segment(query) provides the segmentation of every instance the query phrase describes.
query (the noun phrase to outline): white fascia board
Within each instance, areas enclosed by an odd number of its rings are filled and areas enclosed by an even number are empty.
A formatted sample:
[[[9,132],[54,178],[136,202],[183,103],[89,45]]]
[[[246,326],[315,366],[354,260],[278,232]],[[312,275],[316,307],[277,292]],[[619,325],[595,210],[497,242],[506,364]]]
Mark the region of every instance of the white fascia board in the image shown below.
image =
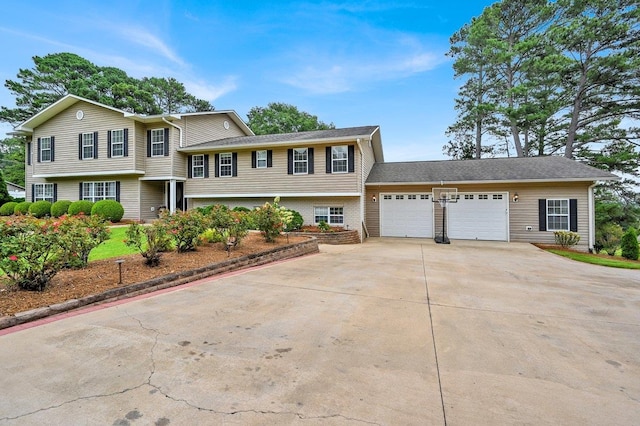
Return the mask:
[[[369,182],[365,183],[365,186],[404,186],[431,185],[440,186],[461,185],[494,184],[515,184],[538,183],[551,183],[574,182],[591,182],[615,180],[620,180],[620,177],[604,177],[597,179],[574,178],[552,179],[540,179],[518,180],[485,180],[463,181],[435,181],[413,182]]]
[[[105,176],[134,175],[144,175],[146,171],[140,170],[119,170],[115,171],[111,171],[97,172],[93,171],[89,172],[58,173],[44,174],[34,174],[32,178],[60,178],[83,177]]]
[[[185,194],[185,198],[209,198],[213,199],[226,198],[273,198],[277,197],[286,198],[294,198],[329,197],[359,197],[363,195],[360,193],[256,193],[234,194],[226,194],[214,193],[212,194]]]
[[[143,177],[138,179],[141,181],[168,181],[172,180],[181,181],[186,181],[187,179],[186,177],[170,176],[156,176],[154,177]]]

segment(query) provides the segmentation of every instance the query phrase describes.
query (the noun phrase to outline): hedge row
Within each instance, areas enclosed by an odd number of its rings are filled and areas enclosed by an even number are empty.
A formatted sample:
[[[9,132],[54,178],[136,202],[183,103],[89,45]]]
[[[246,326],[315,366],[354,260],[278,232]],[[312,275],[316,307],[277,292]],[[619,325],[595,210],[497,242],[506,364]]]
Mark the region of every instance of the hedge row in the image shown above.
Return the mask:
[[[14,202],[8,202],[0,206],[0,216],[23,215],[29,214],[37,218],[50,217],[60,217],[66,214],[74,216],[82,213],[87,216],[92,215],[98,215],[112,222],[117,222],[121,220],[124,214],[124,209],[120,202],[113,200],[102,200],[95,203],[85,200],[76,201],[64,200],[59,200],[52,204],[48,201],[41,200],[34,203],[26,201],[18,203]]]

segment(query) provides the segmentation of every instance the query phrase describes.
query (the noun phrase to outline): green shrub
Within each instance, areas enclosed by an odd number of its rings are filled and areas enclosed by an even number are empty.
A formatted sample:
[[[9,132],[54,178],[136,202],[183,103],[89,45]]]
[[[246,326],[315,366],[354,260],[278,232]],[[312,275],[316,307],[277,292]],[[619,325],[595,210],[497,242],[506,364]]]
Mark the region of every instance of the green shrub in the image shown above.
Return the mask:
[[[321,232],[327,232],[331,230],[331,226],[326,222],[325,221],[321,221],[320,223],[319,221],[318,228],[319,228]]]
[[[596,230],[596,245],[604,250],[608,254],[612,256],[614,255],[619,247],[623,234],[623,230],[621,226],[613,222],[609,222],[599,226]]]
[[[163,225],[166,229],[168,233],[174,240],[177,251],[181,253],[194,250],[201,241],[199,237],[207,229],[205,217],[197,210],[184,211],[177,211],[171,215],[167,213],[162,214],[160,220]]]
[[[578,233],[569,231],[555,231],[554,234],[556,244],[560,245],[563,248],[567,248],[576,245],[580,240],[580,236]]]
[[[124,209],[122,205],[118,201],[112,200],[100,200],[95,203],[92,207],[91,211],[91,215],[98,215],[112,222],[119,222],[122,218],[124,214]]]
[[[252,210],[248,208],[243,206],[237,206],[233,208],[232,211],[237,212],[242,212],[247,213],[251,211]]]
[[[623,236],[621,240],[622,257],[632,260],[638,260],[640,253],[640,249],[638,241],[638,236],[636,231],[634,227],[630,227],[627,231]]]
[[[287,232],[294,231],[299,229],[303,226],[304,222],[302,215],[298,212],[294,210],[287,210],[291,213],[292,217],[290,222],[286,225],[284,229],[286,233]]]
[[[126,245],[137,249],[145,259],[146,266],[154,267],[159,265],[162,252],[166,251],[166,247],[168,235],[163,224],[159,221],[150,226],[144,226],[134,223],[127,228],[126,235],[127,239],[124,241]]]
[[[88,216],[91,215],[91,211],[93,206],[93,202],[86,200],[78,200],[80,201],[75,201],[70,204],[68,210],[68,214],[74,216],[82,213],[83,214]]]
[[[51,209],[51,216],[57,218],[58,218],[68,213],[68,211],[69,207],[72,202],[69,200],[59,200],[52,204]]]
[[[40,200],[35,202],[30,205],[28,210],[31,215],[37,218],[47,217],[51,215],[51,206],[52,206],[51,202],[44,200]]]
[[[288,226],[292,219],[292,212],[279,205],[279,197],[276,197],[273,204],[266,202],[263,206],[256,209],[252,214],[258,229],[262,232],[266,242],[274,242],[280,233]]]
[[[53,222],[54,227],[64,234],[65,248],[68,253],[66,266],[72,268],[83,268],[87,266],[89,255],[92,249],[109,239],[109,230],[107,226],[107,222],[100,216],[89,216],[80,215],[76,216],[65,216]]]
[[[15,202],[8,202],[0,206],[0,216],[10,216],[14,214],[15,206],[19,203]]]
[[[19,215],[25,215],[29,213],[29,208],[32,203],[28,201],[24,201],[17,204],[14,209],[14,214]]]

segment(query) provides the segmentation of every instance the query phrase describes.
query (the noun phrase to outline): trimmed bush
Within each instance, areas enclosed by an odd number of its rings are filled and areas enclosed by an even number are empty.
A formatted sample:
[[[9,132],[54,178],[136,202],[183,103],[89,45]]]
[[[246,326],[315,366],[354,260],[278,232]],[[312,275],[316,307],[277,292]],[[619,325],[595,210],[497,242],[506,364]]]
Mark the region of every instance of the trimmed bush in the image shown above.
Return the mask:
[[[118,201],[112,200],[101,200],[96,202],[93,206],[91,210],[91,215],[98,215],[112,222],[119,222],[122,218],[124,214],[124,209],[122,205]]]
[[[47,217],[51,215],[51,209],[52,205],[51,202],[44,200],[40,200],[35,202],[30,205],[28,210],[31,215],[37,218]]]
[[[638,260],[640,253],[640,249],[638,241],[638,236],[636,231],[634,227],[630,227],[623,236],[621,240],[622,257],[632,260]]]
[[[14,209],[14,214],[19,215],[25,215],[29,213],[29,208],[32,203],[28,201],[24,201],[17,204]]]
[[[0,216],[10,216],[14,214],[15,206],[19,203],[15,202],[7,202],[0,207]]]
[[[596,228],[596,245],[611,256],[614,256],[620,245],[621,239],[623,235],[623,230],[621,226],[612,222],[608,222]]]
[[[299,229],[303,226],[304,222],[304,220],[301,214],[297,211],[288,209],[288,210],[292,215],[291,221],[285,226],[284,231],[287,232],[294,231]]]
[[[51,216],[57,218],[58,218],[68,213],[69,206],[73,203],[69,200],[59,200],[54,203],[51,207]]]
[[[71,203],[68,209],[68,214],[74,216],[82,213],[87,216],[91,215],[91,211],[93,206],[93,202],[86,200],[78,200],[80,201],[75,201]]]
[[[576,245],[580,240],[580,236],[578,233],[569,231],[555,231],[554,234],[556,244],[560,245],[563,248],[567,248]]]

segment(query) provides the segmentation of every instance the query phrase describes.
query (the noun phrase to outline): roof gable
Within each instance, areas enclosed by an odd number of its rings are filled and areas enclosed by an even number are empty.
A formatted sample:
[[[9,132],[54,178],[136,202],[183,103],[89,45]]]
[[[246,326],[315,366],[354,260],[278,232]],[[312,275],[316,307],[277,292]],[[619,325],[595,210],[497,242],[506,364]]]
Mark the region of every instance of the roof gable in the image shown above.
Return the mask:
[[[539,182],[615,180],[620,178],[610,173],[584,164],[577,161],[557,156],[541,157],[507,158],[495,158],[475,160],[454,160],[384,163],[376,163],[368,177],[366,184],[440,184],[494,182],[512,182],[535,181]]]

